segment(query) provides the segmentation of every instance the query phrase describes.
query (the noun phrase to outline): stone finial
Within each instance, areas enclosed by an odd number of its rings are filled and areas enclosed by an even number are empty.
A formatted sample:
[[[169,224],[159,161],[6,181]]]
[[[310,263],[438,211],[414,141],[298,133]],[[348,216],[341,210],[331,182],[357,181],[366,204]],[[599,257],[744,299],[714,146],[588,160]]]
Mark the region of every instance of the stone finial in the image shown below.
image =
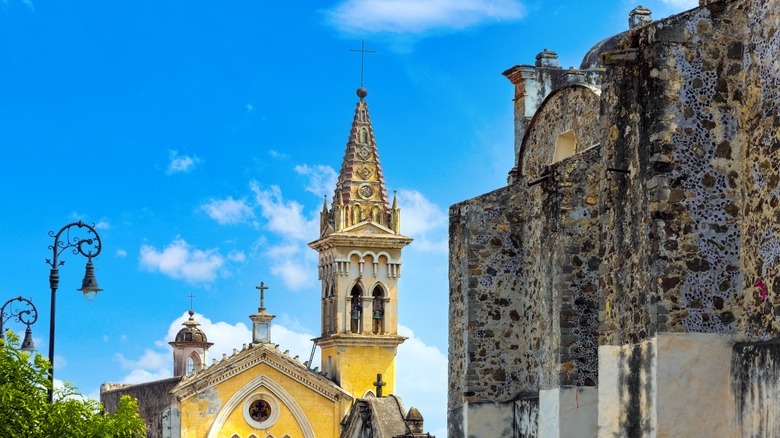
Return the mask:
[[[651,10],[640,5],[635,8],[629,13],[629,27],[632,29],[636,27],[644,25],[652,22]]]
[[[422,434],[424,427],[424,421],[423,417],[419,411],[415,407],[411,407],[406,416],[406,422],[409,427],[410,431],[415,434]]]
[[[536,56],[536,61],[535,65],[538,67],[558,67],[558,55],[554,52],[550,50],[546,48]]]

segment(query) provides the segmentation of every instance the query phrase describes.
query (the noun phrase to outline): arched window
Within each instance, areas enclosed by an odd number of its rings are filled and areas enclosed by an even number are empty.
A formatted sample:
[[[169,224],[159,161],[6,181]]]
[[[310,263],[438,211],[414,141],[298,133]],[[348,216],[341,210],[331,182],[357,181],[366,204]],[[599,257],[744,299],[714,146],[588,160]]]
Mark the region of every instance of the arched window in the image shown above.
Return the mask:
[[[367,132],[366,128],[362,128],[360,132],[359,138],[359,142],[364,144],[367,143]]]
[[[187,363],[186,372],[187,375],[191,375],[195,372],[201,370],[201,359],[197,352],[193,352],[187,359]]]
[[[350,326],[352,333],[362,333],[362,313],[361,290],[359,286],[355,285],[351,292],[351,298],[350,305],[351,311],[350,313],[351,317]]]
[[[362,215],[362,209],[360,205],[356,203],[353,208],[352,212],[352,216],[353,220],[352,225],[355,225],[359,223],[363,220]]]
[[[384,323],[385,319],[384,302],[384,291],[381,286],[377,285],[374,289],[372,294],[373,298],[373,312],[372,316],[373,320],[373,332],[376,334],[383,334],[385,330]]]
[[[372,220],[377,223],[383,224],[384,226],[384,222],[382,219],[382,212],[379,206],[374,206],[372,212]]]
[[[555,163],[575,154],[576,150],[576,138],[573,130],[569,130],[560,134],[559,134],[557,138],[552,162]]]

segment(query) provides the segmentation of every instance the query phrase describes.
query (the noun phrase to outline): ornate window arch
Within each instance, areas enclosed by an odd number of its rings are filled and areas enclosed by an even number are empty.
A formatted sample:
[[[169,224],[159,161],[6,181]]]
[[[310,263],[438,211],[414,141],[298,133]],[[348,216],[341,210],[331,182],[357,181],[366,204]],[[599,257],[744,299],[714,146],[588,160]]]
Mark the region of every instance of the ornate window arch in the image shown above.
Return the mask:
[[[188,357],[186,361],[186,374],[191,375],[203,368],[202,367],[202,363],[200,355],[194,350]]]

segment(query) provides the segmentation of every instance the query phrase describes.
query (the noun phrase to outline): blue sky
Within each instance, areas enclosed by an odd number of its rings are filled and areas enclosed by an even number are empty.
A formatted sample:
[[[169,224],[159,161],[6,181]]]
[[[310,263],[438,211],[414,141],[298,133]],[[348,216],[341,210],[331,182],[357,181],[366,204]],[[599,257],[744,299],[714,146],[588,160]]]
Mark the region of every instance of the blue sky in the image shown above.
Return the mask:
[[[101,382],[135,382],[169,376],[172,368],[168,341],[178,329],[193,293],[194,307],[219,357],[249,340],[247,316],[257,308],[259,281],[270,284],[266,304],[277,316],[273,337],[282,347],[308,360],[312,337],[318,335],[320,310],[315,253],[305,245],[315,239],[323,194],[332,194],[354,111],[360,78],[360,42],[379,53],[366,55],[364,83],[388,189],[399,191],[403,233],[416,239],[405,251],[399,306],[400,322],[410,339],[399,351],[398,391],[407,406],[416,405],[426,418],[426,428],[445,437],[447,324],[447,208],[452,204],[503,186],[513,160],[512,86],[500,73],[515,64],[530,64],[544,47],[558,52],[562,67],[576,66],[593,43],[626,29],[628,13],[638,3],[626,1],[460,0],[351,0],[336,2],[296,2],[114,1],[44,2],[33,0],[0,0],[0,174],[3,232],[0,238],[0,302],[19,295],[33,298],[41,316],[34,329],[38,350],[46,355],[49,317],[48,233],[79,219],[96,224],[104,243],[103,252],[94,262],[102,293],[88,303],[78,293],[86,259],[65,253],[57,309],[57,378],[75,383],[85,394],[97,395]],[[695,6],[696,0],[654,0],[642,2],[659,19]]]

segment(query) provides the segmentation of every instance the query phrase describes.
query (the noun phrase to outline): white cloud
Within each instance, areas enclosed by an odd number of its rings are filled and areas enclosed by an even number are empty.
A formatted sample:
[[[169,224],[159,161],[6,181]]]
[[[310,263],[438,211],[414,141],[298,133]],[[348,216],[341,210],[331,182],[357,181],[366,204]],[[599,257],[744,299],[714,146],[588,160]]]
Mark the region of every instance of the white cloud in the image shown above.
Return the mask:
[[[306,164],[300,165],[294,167],[295,172],[303,176],[308,177],[308,183],[305,190],[319,197],[325,195],[333,193],[338,181],[338,174],[332,167],[324,165],[314,165],[310,167]]]
[[[311,218],[307,219],[304,214],[302,205],[294,201],[285,201],[279,187],[273,186],[267,189],[261,188],[258,183],[253,181],[250,186],[255,195],[256,201],[261,211],[261,216],[267,220],[267,228],[284,239],[284,243],[272,246],[266,250],[267,255],[271,262],[271,272],[282,279],[286,287],[293,290],[299,290],[309,286],[314,286],[316,282],[314,275],[316,271],[316,254],[309,250],[305,243],[313,236],[318,236],[319,218],[316,212]]]
[[[398,34],[409,33],[419,33],[435,29],[453,29],[457,30],[490,22],[515,20],[525,17],[526,11],[522,3],[516,0],[346,0],[326,12],[327,21],[336,28],[348,33],[370,33],[385,32]]]
[[[154,372],[139,369],[137,370],[133,370],[123,378],[120,383],[129,384],[135,384],[158,380],[172,377],[172,369],[161,369]]]
[[[171,377],[173,366],[173,352],[167,343],[174,340],[176,335],[182,327],[182,323],[189,318],[189,313],[185,312],[170,324],[167,332],[164,338],[155,342],[156,346],[163,351],[148,349],[137,359],[129,359],[119,352],[116,357],[121,369],[128,372],[122,379],[121,383],[139,383]],[[241,351],[243,344],[251,343],[252,337],[250,328],[242,322],[232,324],[225,322],[213,322],[197,312],[193,318],[200,324],[199,328],[206,334],[208,341],[214,344],[208,351],[207,365],[211,365],[214,358],[218,361],[222,359],[223,355],[231,356],[234,349]],[[280,345],[280,351],[289,350],[289,354],[294,357],[298,355],[301,362],[308,361],[314,335],[292,331],[283,326],[273,324],[271,330],[273,342]],[[319,355],[315,359],[315,364],[319,366]]]
[[[227,255],[227,258],[231,261],[238,263],[242,263],[246,260],[246,256],[244,252],[243,251],[233,250],[234,251],[230,251]]]
[[[180,156],[176,150],[169,150],[169,163],[166,172],[167,174],[184,173],[191,171],[196,165],[201,163],[203,161],[196,156],[181,155]]]
[[[427,345],[413,334],[413,330],[400,324],[398,330],[399,335],[409,337],[406,341],[398,347],[398,352],[396,358],[396,389],[398,394],[402,399],[407,410],[413,406],[419,410],[425,419],[425,431],[446,427],[447,386],[448,366],[446,355],[433,346]]]
[[[261,210],[261,214],[268,222],[268,229],[287,238],[292,238],[303,241],[318,235],[319,218],[306,219],[303,213],[303,206],[295,201],[285,201],[282,196],[281,189],[274,185],[267,189],[262,189],[257,182],[253,181],[250,185],[255,195],[256,201]]]
[[[288,155],[278,151],[274,150],[268,150],[268,153],[271,157],[279,159],[286,159],[290,157]]]
[[[128,369],[132,370],[137,369],[157,369],[161,368],[170,361],[170,356],[154,351],[150,349],[146,349],[141,357],[136,360],[127,359],[123,354],[119,353],[116,356],[122,369]]]
[[[117,249],[116,254],[117,257],[126,257],[128,254],[126,250],[121,249]]]
[[[448,249],[448,238],[447,233],[448,217],[437,205],[432,203],[419,192],[412,190],[400,190],[397,195],[401,214],[401,233],[415,239],[413,249],[427,252],[446,253]]]
[[[177,279],[183,279],[191,283],[210,282],[214,280],[224,263],[224,259],[219,253],[218,249],[200,250],[194,248],[181,238],[177,238],[161,251],[150,245],[144,243],[140,249],[139,266],[144,269],[153,272],[158,271],[169,277]]]
[[[108,222],[104,221],[99,221],[99,222],[95,224],[94,228],[106,230],[111,228],[110,224]]]
[[[211,219],[215,220],[221,225],[235,224],[244,222],[249,219],[254,218],[254,214],[251,208],[244,199],[235,199],[229,197],[223,200],[211,199],[208,203],[201,206],[200,209],[205,212]]]

